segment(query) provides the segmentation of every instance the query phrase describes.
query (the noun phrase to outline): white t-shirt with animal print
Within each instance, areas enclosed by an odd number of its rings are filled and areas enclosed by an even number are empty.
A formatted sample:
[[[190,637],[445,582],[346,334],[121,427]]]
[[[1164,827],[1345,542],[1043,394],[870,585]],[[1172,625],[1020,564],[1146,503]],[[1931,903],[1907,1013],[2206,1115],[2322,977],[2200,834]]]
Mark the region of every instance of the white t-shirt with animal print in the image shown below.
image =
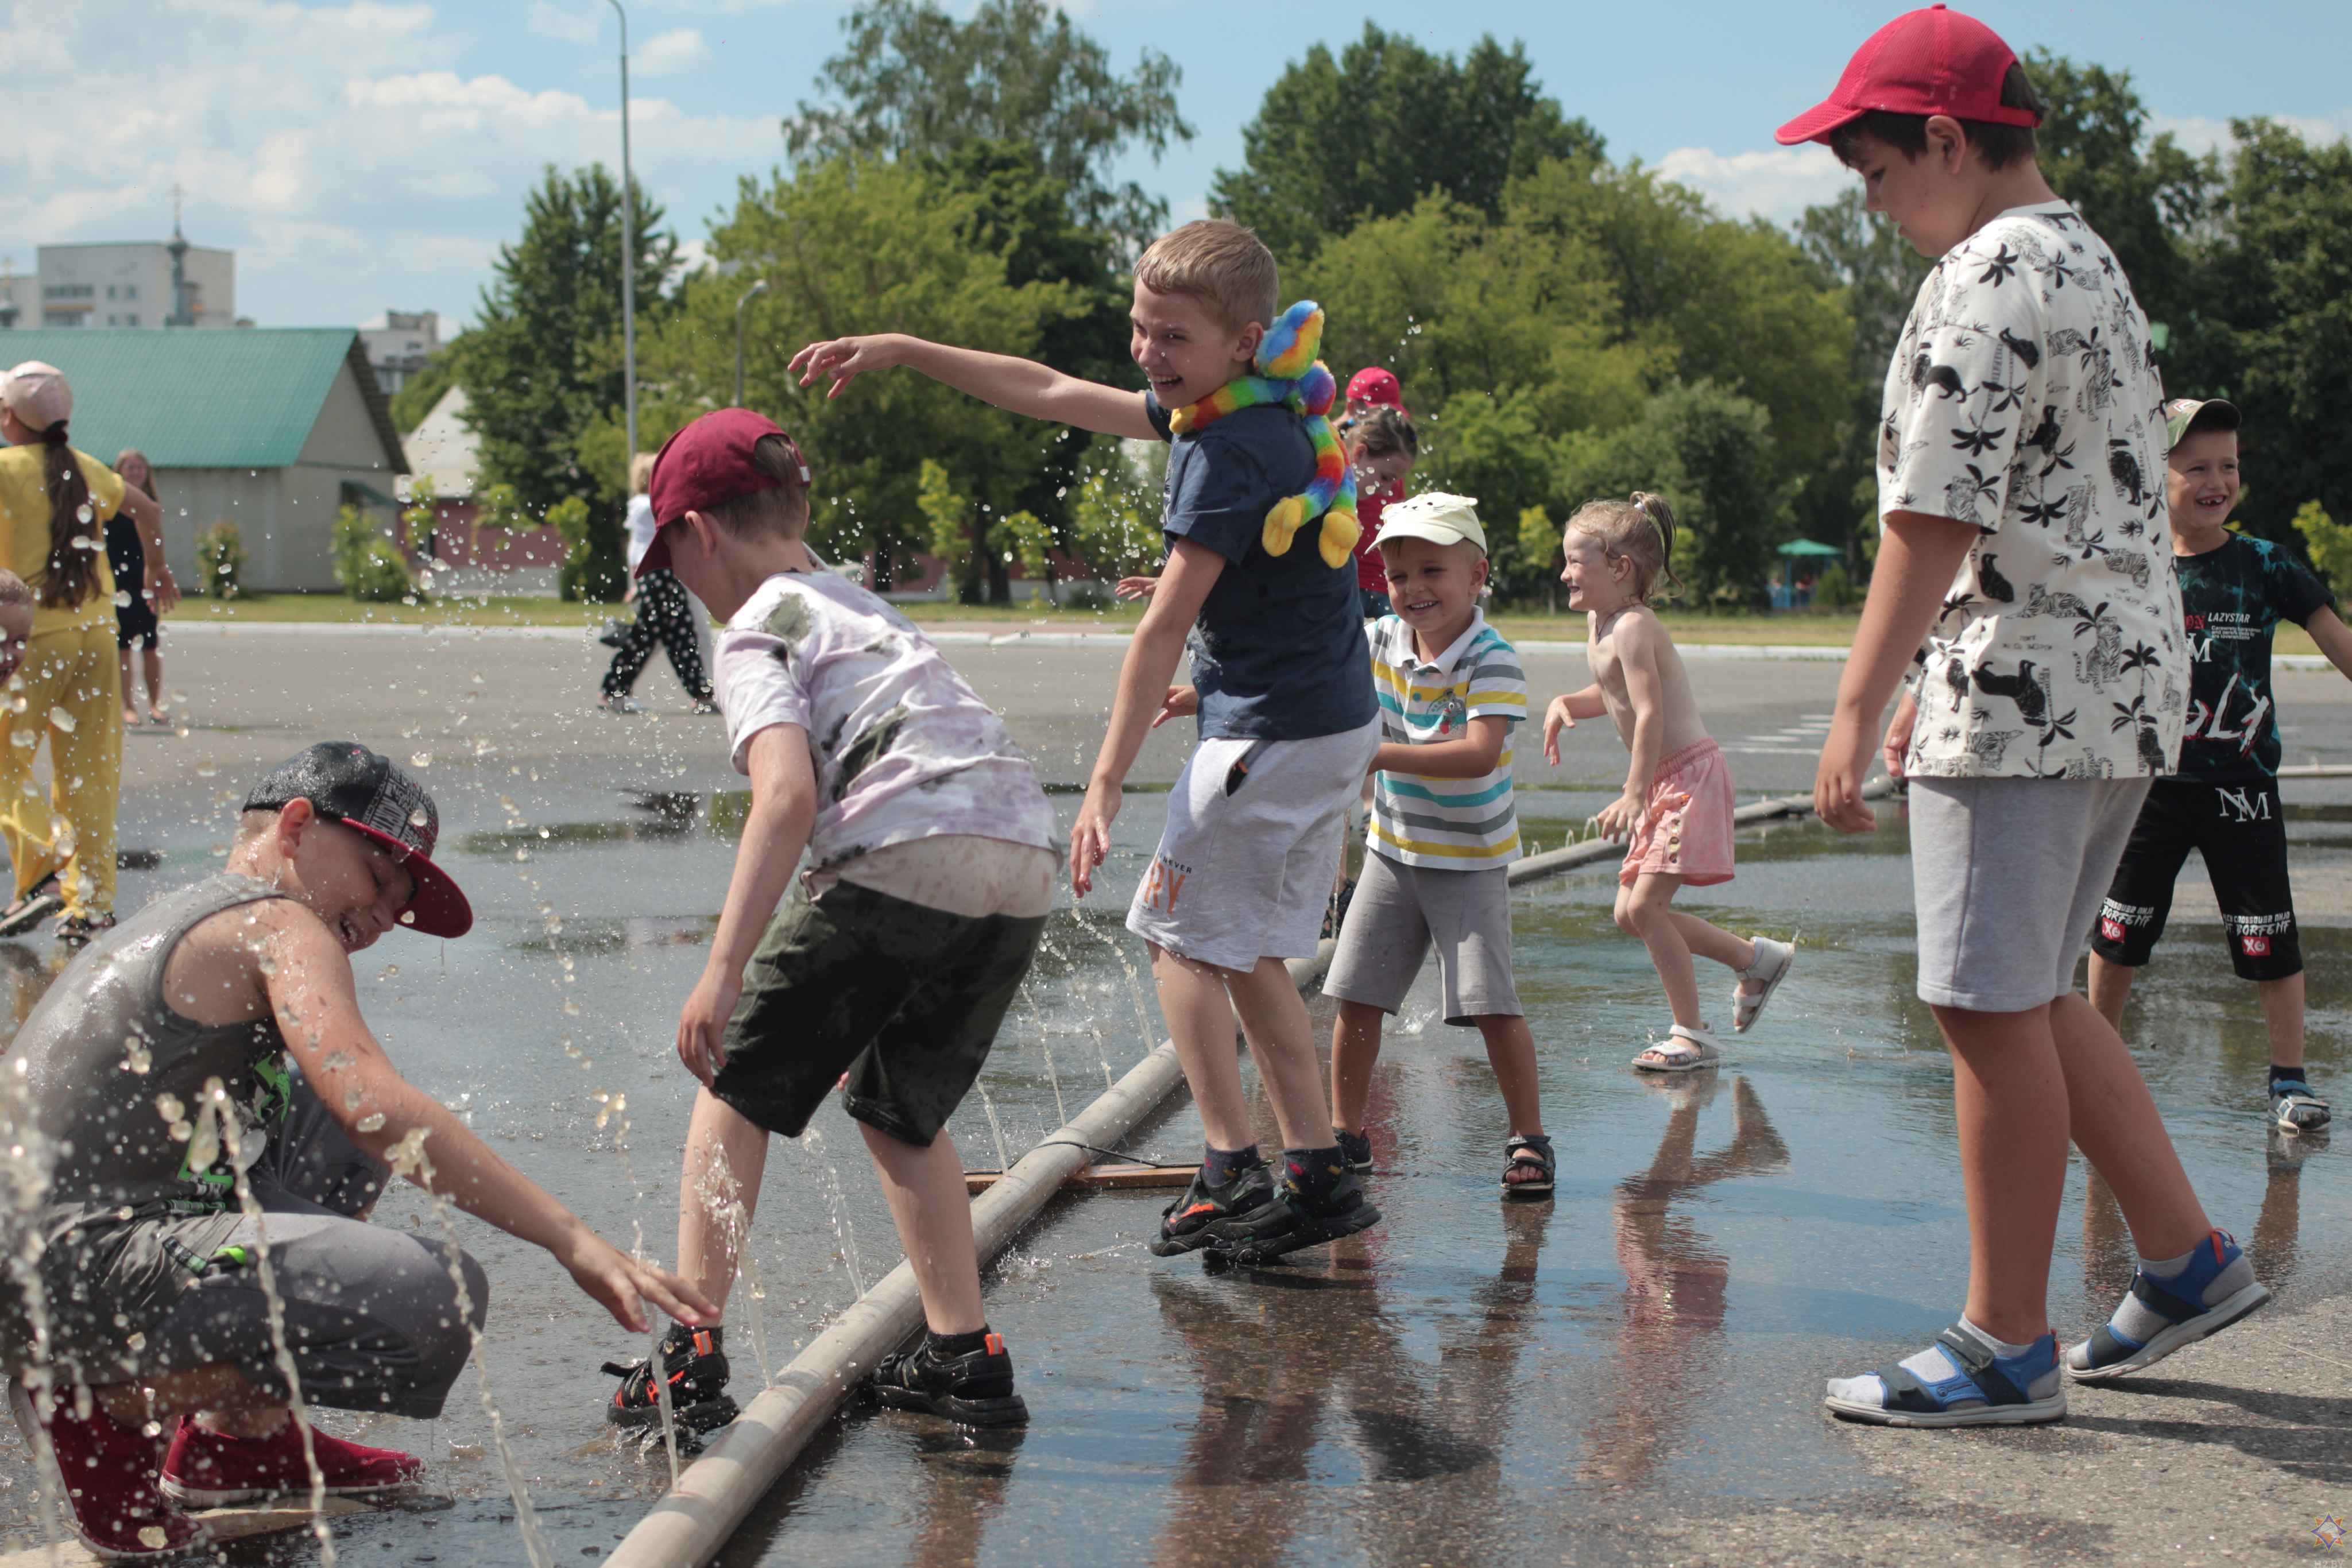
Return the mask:
[[[2189,675],[2166,507],[2163,396],[2146,318],[2111,251],[2068,204],[2056,203],[2006,211],[1944,256],[1923,282],[1889,369],[1879,437],[1880,518],[1903,510],[1954,519],[1979,530],[1913,672],[1919,706],[1906,771],[1927,777],[2130,777],[2170,772],[2179,754]]]

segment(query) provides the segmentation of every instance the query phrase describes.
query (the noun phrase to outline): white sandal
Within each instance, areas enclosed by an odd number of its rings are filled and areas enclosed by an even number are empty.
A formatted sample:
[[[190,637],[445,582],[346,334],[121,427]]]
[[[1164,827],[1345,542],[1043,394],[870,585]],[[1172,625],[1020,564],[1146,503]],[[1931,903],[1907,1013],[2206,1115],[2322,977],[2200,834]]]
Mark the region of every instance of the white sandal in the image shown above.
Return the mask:
[[[1751,992],[1736,984],[1734,997],[1735,1033],[1745,1033],[1760,1015],[1769,999],[1791,970],[1797,944],[1793,941],[1784,944],[1759,936],[1752,938],[1757,958],[1748,969],[1736,971],[1738,981],[1761,980],[1763,988]]]
[[[1670,1029],[1668,1040],[1651,1046],[1632,1060],[1632,1065],[1640,1071],[1668,1073],[1685,1073],[1718,1063],[1721,1052],[1716,1040],[1705,1030],[1675,1024]],[[1654,1055],[1668,1059],[1664,1061],[1644,1060]]]

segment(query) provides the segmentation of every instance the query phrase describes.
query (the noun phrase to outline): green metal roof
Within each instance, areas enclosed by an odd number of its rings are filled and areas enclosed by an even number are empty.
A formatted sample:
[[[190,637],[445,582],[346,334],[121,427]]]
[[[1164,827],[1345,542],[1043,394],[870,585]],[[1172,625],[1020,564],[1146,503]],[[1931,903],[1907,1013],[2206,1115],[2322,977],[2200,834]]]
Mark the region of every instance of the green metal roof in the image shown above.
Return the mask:
[[[312,432],[337,374],[349,364],[370,410],[388,473],[408,471],[389,411],[355,329],[53,329],[0,330],[0,369],[29,360],[46,361],[63,370],[75,393],[70,434],[73,444],[107,461],[122,447],[137,447],[159,468],[275,468],[293,465]]]

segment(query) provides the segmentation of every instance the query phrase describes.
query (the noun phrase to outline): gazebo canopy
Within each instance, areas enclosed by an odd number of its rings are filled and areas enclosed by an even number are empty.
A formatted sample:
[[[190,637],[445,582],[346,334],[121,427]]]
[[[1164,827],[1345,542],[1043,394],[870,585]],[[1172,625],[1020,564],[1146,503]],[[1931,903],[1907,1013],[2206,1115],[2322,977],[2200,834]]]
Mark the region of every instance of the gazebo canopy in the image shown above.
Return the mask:
[[[1778,548],[1777,553],[1784,557],[1842,557],[1845,553],[1838,548],[1808,539],[1800,538],[1783,544]]]

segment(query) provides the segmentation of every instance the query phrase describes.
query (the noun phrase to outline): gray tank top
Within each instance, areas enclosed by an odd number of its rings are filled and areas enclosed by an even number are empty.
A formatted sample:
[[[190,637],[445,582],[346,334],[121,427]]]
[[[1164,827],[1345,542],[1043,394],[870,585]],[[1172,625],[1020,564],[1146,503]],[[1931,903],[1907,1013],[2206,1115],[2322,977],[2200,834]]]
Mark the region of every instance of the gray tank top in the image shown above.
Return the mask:
[[[204,1169],[190,1169],[188,1127],[208,1081],[220,1080],[246,1129],[267,1133],[285,1116],[290,1080],[274,1016],[232,1025],[202,1026],[173,1010],[163,988],[169,957],[192,927],[216,915],[284,895],[266,883],[226,873],[157,898],[77,956],[26,1019],[5,1055],[23,1065],[23,1119],[52,1156],[49,1192],[36,1221],[48,1246],[40,1270],[49,1288],[52,1331],[62,1362],[122,1338],[116,1312],[137,1322],[167,1306],[202,1270],[236,1220],[234,1174],[226,1148]],[[22,1348],[21,1301],[0,1302],[0,1351],[14,1360]]]

